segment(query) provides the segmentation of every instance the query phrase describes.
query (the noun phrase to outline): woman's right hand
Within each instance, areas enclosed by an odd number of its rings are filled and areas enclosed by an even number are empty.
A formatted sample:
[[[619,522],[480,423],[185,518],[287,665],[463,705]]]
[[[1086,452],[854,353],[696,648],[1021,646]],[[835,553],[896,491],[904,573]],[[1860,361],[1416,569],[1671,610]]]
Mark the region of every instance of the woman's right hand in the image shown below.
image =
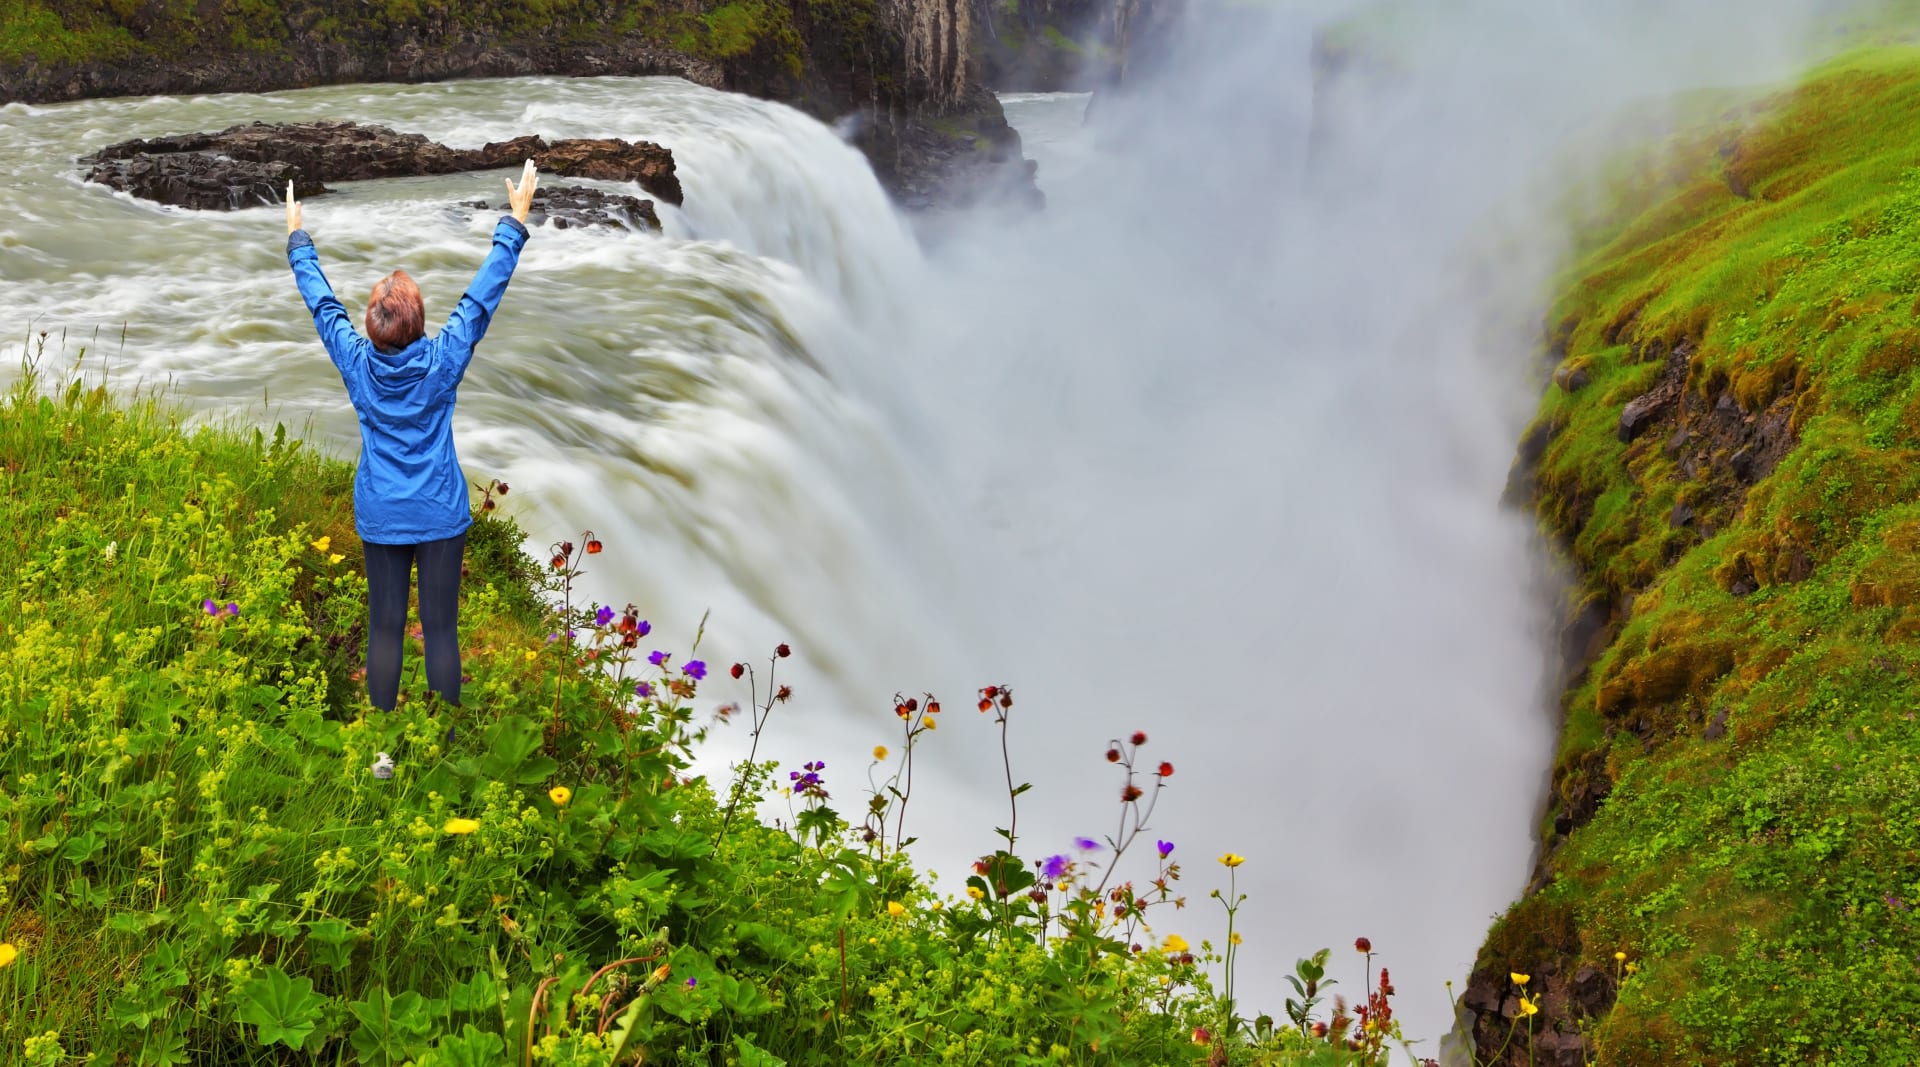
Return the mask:
[[[290,235],[302,227],[302,218],[301,205],[295,197],[293,180],[289,179],[287,193],[285,198],[288,234]]]
[[[525,162],[520,183],[517,188],[511,179],[505,179],[509,194],[509,203],[512,215],[519,222],[524,224],[528,215],[537,181],[537,170],[533,160],[529,159]]]

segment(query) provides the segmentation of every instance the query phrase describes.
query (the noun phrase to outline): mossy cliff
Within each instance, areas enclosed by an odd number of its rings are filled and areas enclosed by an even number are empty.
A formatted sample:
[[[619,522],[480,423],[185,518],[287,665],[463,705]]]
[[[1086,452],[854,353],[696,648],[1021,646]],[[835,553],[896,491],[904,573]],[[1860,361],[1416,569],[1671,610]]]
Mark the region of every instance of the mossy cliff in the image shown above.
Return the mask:
[[[412,0],[346,3],[335,0],[229,0],[221,5],[185,0],[0,0],[0,101],[46,102],[104,96],[271,90],[326,84],[545,74],[675,74],[706,85],[789,102],[826,119],[865,112],[861,144],[887,180],[944,162],[914,158],[932,117],[965,127],[962,148],[989,147],[1006,163],[1019,161],[1018,143],[993,97],[978,82],[969,61],[970,7],[957,0]]]
[[[1920,620],[1920,106],[1920,47],[1882,46],[1827,64],[1795,89],[1723,112],[1638,173],[1611,222],[1588,240],[1547,320],[1554,377],[1520,453],[1513,488],[1572,557],[1582,578],[1567,608],[1567,651],[1588,665],[1568,688],[1539,869],[1527,895],[1493,926],[1467,991],[1480,1062],[1627,1065],[1895,1064],[1920,1062]]]

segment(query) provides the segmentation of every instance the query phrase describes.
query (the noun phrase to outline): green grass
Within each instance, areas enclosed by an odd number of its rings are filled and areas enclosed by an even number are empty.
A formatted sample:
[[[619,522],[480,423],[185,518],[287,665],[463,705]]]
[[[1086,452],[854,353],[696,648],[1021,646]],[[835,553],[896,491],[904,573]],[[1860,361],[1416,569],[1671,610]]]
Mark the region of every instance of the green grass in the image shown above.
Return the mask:
[[[1920,394],[1920,49],[1902,44],[1853,53],[1814,72],[1800,87],[1691,129],[1620,187],[1622,209],[1590,231],[1549,319],[1551,334],[1591,378],[1577,393],[1549,390],[1538,417],[1555,431],[1539,467],[1535,501],[1544,523],[1581,566],[1585,596],[1632,607],[1616,616],[1617,636],[1566,701],[1567,724],[1556,766],[1556,808],[1602,772],[1611,794],[1549,861],[1556,879],[1505,917],[1490,939],[1481,966],[1525,970],[1546,960],[1613,971],[1617,950],[1636,963],[1611,1010],[1589,1021],[1602,1064],[1884,1064],[1920,1060],[1920,725]],[[1663,447],[1673,421],[1626,445],[1616,435],[1622,406],[1654,384],[1672,348],[1694,349],[1685,380],[1695,427],[1723,394],[1751,415],[1789,410],[1795,445],[1768,477],[1743,493],[1719,453],[1690,473]],[[1694,525],[1675,529],[1668,514],[1682,500],[1700,512]],[[1724,717],[1724,738],[1704,736],[1715,717]]]
[[[170,406],[28,367],[0,401],[0,574],[0,950],[0,1063],[497,1065],[502,1064],[796,1064],[1189,1065],[1210,1054],[1231,1065],[1382,1065],[1384,1033],[1356,1054],[1310,1035],[1327,1002],[1277,1026],[1231,1000],[1231,916],[1212,906],[1177,910],[1183,860],[1233,897],[1233,870],[1157,849],[1143,818],[1179,757],[1135,741],[1116,748],[1115,787],[1135,781],[1146,795],[1121,805],[1134,828],[1102,849],[1133,847],[1128,884],[1083,861],[1040,883],[1024,839],[988,829],[1024,791],[987,805],[979,828],[983,857],[961,895],[938,896],[904,851],[917,812],[950,799],[911,790],[912,753],[955,729],[1010,730],[1016,768],[1023,707],[992,689],[943,714],[930,702],[899,706],[869,767],[825,770],[834,798],[757,761],[717,784],[688,770],[709,724],[692,712],[736,696],[735,729],[782,729],[784,645],[745,680],[693,668],[699,632],[642,632],[638,619],[571,600],[569,579],[594,541],[551,568],[521,556],[519,528],[483,507],[470,531],[460,618],[467,683],[457,710],[426,695],[413,636],[398,709],[372,712],[358,682],[366,596],[350,511],[352,469],[287,436],[234,425],[189,429]],[[754,816],[762,799],[787,810],[776,827]],[[391,777],[374,774],[378,753],[391,755]]]

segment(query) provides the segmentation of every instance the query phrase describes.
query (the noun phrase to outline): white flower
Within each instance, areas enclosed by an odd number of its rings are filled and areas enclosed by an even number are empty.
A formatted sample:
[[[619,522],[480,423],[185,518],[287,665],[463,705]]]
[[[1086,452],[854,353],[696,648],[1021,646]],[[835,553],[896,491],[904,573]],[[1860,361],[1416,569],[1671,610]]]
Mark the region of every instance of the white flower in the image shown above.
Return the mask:
[[[395,765],[387,752],[377,752],[377,760],[371,765],[370,770],[377,779],[387,780],[393,777]]]
[[[102,556],[104,560],[110,563],[115,559],[117,552],[117,539],[107,545],[102,551]]]

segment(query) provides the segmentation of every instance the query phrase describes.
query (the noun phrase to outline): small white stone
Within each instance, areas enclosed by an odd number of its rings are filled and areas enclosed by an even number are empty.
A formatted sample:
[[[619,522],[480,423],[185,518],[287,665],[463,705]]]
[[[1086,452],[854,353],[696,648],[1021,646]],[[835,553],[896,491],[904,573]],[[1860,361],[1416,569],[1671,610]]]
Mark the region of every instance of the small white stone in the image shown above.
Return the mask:
[[[377,758],[370,768],[375,778],[383,780],[391,779],[394,773],[395,765],[387,752],[377,752]]]

